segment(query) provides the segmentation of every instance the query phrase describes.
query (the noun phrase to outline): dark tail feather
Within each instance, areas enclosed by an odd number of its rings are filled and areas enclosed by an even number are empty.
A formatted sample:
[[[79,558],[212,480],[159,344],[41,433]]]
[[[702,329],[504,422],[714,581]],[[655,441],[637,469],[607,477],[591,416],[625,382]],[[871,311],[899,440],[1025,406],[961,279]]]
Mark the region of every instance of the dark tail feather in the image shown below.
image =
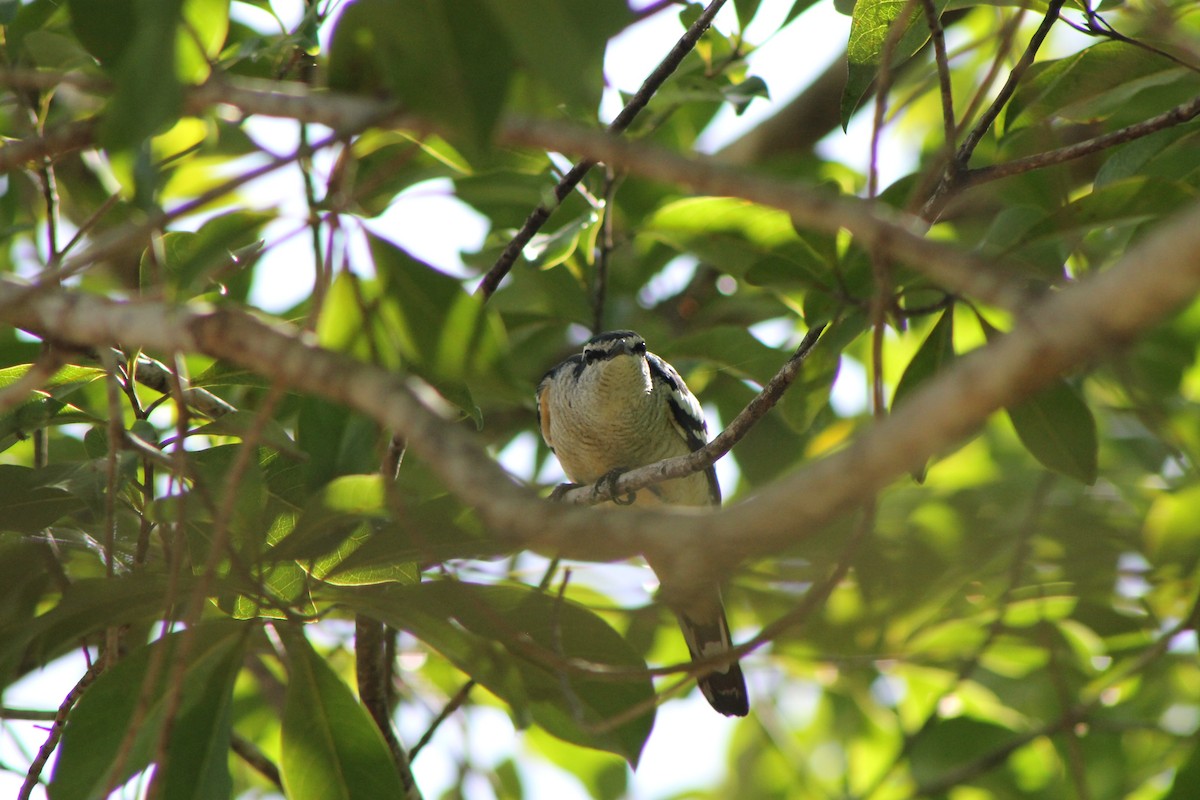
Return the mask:
[[[727,716],[747,716],[749,709],[748,694],[742,672],[738,663],[734,661],[698,678],[698,685],[705,697],[715,710]],[[677,615],[692,658],[697,659],[714,656],[732,650],[732,643],[723,611],[719,609],[715,618],[702,624],[682,614]]]

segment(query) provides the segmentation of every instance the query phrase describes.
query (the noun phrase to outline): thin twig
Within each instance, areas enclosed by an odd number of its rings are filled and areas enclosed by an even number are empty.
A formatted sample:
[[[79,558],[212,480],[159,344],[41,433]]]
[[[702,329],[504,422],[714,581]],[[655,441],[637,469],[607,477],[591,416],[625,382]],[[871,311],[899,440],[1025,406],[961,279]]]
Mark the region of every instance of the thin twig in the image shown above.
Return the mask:
[[[18,800],[28,800],[34,787],[38,784],[40,774],[61,738],[66,721],[71,710],[87,688],[105,667],[105,659],[97,659],[88,669],[63,700],[54,716],[48,735],[26,773],[24,782],[18,794]]]
[[[954,158],[947,166],[943,179],[924,205],[921,214],[922,219],[934,220],[941,212],[949,195],[958,188],[957,177],[967,169],[973,152],[1011,98],[1025,73],[1032,64],[1041,45],[1058,18],[1065,0],[1049,0],[1044,17],[1034,33],[1021,57],[1009,73],[1005,83],[958,148]]]
[[[241,758],[245,763],[280,789],[283,789],[282,779],[278,768],[253,742],[238,734],[234,733],[231,738],[231,750]]]
[[[415,760],[420,751],[430,742],[440,725],[459,709],[467,700],[471,691],[478,683],[473,679],[469,679],[465,682],[433,721],[418,741],[409,750],[409,761]]]
[[[989,166],[968,170],[960,176],[964,184],[970,186],[1062,163],[1087,156],[1190,121],[1200,116],[1200,97],[1196,97],[1157,116],[1102,135],[1060,148]]]
[[[948,159],[953,158],[956,136],[956,120],[954,108],[950,69],[948,63],[944,34],[939,14],[932,0],[920,0],[930,30],[939,84],[939,91],[942,103],[944,138],[944,150]]]
[[[896,17],[891,21],[881,49],[879,70],[876,79],[875,100],[869,149],[869,159],[867,197],[873,199],[878,195],[878,147],[885,121],[888,95],[891,89],[892,71],[892,62],[896,47],[901,37],[907,29],[914,7],[918,0],[906,0]]]
[[[1023,54],[1011,71],[1006,81],[991,104],[965,138],[955,155],[959,166],[965,169],[976,147],[1011,98],[1025,73],[1032,64],[1041,45],[1058,18],[1065,0],[1049,0],[1046,12],[1041,23],[1032,36]]]
[[[606,166],[605,177],[601,239],[596,260],[596,269],[593,296],[593,333],[599,333],[605,329],[604,321],[609,267],[614,244],[616,175],[612,166]]]
[[[576,163],[563,177],[553,190],[553,200],[540,204],[530,213],[522,227],[508,244],[496,262],[479,284],[477,291],[485,300],[491,296],[529,242],[545,223],[553,212],[597,162],[593,159],[586,159]],[[711,25],[713,18],[727,0],[712,0],[705,9],[647,78],[618,115],[605,129],[611,136],[624,132],[679,65]]]

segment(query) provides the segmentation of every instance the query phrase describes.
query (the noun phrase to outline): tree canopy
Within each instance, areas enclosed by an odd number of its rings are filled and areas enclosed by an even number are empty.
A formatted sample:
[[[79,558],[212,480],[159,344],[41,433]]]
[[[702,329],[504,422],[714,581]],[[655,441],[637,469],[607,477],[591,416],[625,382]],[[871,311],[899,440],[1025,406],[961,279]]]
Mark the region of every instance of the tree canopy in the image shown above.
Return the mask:
[[[1200,787],[1200,405],[1200,126],[1200,14],[1189,0],[1095,4],[1089,0],[833,0],[849,21],[845,52],[792,100],[772,98],[771,77],[756,73],[755,48],[787,32],[816,37],[814,0],[520,0],[0,0],[0,167],[0,687],[28,686],[52,663],[73,670],[66,690],[0,706],[1,779],[23,798],[225,798],[536,797],[548,768],[594,798],[631,797],[656,723],[687,703],[697,669],[653,587],[645,555],[677,585],[721,582],[752,700],[746,720],[705,719],[696,741],[729,737],[720,777],[698,784],[681,741],[677,797],[1184,799]],[[632,328],[681,372],[719,434],[702,450],[547,499],[560,472],[538,433],[533,391],[542,375],[595,332]],[[427,191],[453,198],[480,215],[487,236],[455,265],[416,255],[385,222]],[[720,511],[593,505],[717,463],[726,500]],[[678,20],[636,93],[607,86],[613,39],[653,19]],[[696,147],[719,114],[771,102],[774,115],[713,154]],[[503,717],[521,737],[497,758],[477,760],[469,733]],[[862,125],[871,133],[858,161],[832,145]],[[901,178],[880,161],[903,151]],[[427,236],[462,237],[441,223]]]

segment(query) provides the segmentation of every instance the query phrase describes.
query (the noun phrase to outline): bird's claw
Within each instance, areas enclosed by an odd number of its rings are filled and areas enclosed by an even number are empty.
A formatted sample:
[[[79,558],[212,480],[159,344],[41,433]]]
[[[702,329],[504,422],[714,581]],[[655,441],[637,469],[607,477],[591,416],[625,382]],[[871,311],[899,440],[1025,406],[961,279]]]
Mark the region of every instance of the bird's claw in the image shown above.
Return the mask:
[[[561,502],[566,493],[572,489],[577,488],[582,484],[566,482],[558,485],[551,492],[548,499],[553,502]]]
[[[601,492],[606,491],[615,505],[632,505],[636,499],[636,493],[630,492],[623,497],[616,492],[617,481],[627,470],[623,468],[616,468],[602,476],[596,481],[593,490],[593,499],[597,499]]]

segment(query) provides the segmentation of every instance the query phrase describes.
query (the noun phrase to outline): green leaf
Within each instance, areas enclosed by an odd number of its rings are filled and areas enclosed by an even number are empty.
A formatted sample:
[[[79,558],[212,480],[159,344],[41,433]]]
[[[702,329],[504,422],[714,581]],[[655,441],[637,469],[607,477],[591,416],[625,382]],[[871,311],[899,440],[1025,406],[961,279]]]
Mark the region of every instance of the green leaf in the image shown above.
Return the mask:
[[[1155,564],[1165,566],[1170,565],[1184,574],[1191,573],[1200,559],[1200,527],[1195,524],[1200,515],[1200,486],[1193,485],[1157,495],[1146,516],[1144,533],[1147,557]]]
[[[604,54],[608,39],[634,19],[627,4],[616,0],[524,0],[515,4],[509,0],[485,0],[498,29],[504,36],[512,53],[519,55],[522,70],[552,90],[552,101],[556,104],[566,101],[578,110],[593,113],[599,102],[604,82],[602,71]]]
[[[370,419],[351,412],[346,408],[315,397],[306,397],[301,400],[297,434],[298,444],[308,459],[302,464],[308,490],[316,490],[335,478],[344,475],[359,475],[371,472],[378,468],[379,459],[376,450],[379,438],[379,427]]]
[[[448,3],[423,0],[357,0],[345,8],[334,31],[330,55],[329,77],[331,88],[374,93],[383,88],[406,107],[450,127],[471,144],[481,146],[488,141],[506,98],[513,60],[504,39],[495,35],[498,24],[486,0],[458,0]]]
[[[174,726],[175,734],[169,743],[166,767],[154,774],[154,784],[161,786],[161,797],[183,800],[223,800],[233,795],[233,784],[229,768],[232,734],[234,687],[243,662],[243,647],[246,641],[245,633],[254,629],[250,626],[225,623],[214,623],[228,628],[227,638],[235,641],[226,654],[216,653],[216,662],[209,672],[204,662],[205,654],[194,651],[183,680],[189,684],[184,704]]]
[[[178,31],[176,68],[181,79],[189,83],[200,83],[209,77],[210,71],[209,63],[220,55],[228,33],[230,0],[185,0],[182,11],[184,25]]]
[[[240,667],[243,647],[251,628],[245,624],[224,621],[202,624],[192,631],[176,633],[137,650],[103,673],[85,692],[69,718],[49,788],[50,800],[91,800],[102,797],[108,784],[119,785],[150,764],[157,750],[159,737],[165,724],[171,689],[179,690],[181,701],[169,750],[165,785],[181,792],[164,796],[200,798],[228,797],[231,781],[228,773],[229,709],[234,681]],[[123,761],[123,772],[111,774],[124,738],[151,675],[157,678],[146,695],[150,700]],[[185,657],[187,668],[178,684],[167,684],[178,658]],[[177,655],[183,636],[192,637],[186,656]],[[151,662],[159,658],[160,668],[151,673]]]
[[[408,365],[444,389],[447,384],[461,384],[500,367],[506,346],[503,328],[498,316],[485,306],[482,298],[466,292],[459,281],[414,258],[397,246],[379,237],[369,236],[369,243],[386,302],[383,315],[391,341]]]
[[[563,225],[554,231],[536,234],[522,252],[533,266],[543,269],[547,269],[561,264],[573,255],[579,247],[581,239],[588,230],[593,228],[599,220],[599,216],[593,211]],[[590,254],[585,253],[583,257],[590,260]]]
[[[245,300],[249,290],[258,253],[261,242],[257,234],[273,217],[262,212],[237,211],[215,216],[208,220],[196,232],[172,231],[162,237],[161,261],[158,266],[164,270],[165,276],[154,275],[149,251],[143,254],[140,266],[143,285],[159,285],[163,277],[175,288],[179,299],[189,298],[196,294],[218,290],[228,299]]]
[[[750,23],[761,4],[761,0],[734,0],[734,5],[737,16],[739,28],[743,31]]]
[[[291,626],[280,626],[278,630],[286,647],[289,676],[283,716],[281,774],[286,794],[292,800],[373,800],[380,798],[400,798],[407,795],[387,745],[371,717],[342,680],[314,650],[300,630]]]
[[[1005,131],[1051,119],[1091,123],[1120,111],[1138,93],[1148,88],[1174,81],[1187,73],[1186,69],[1154,52],[1120,42],[1105,41],[1061,59],[1033,64],[1007,106],[1005,114]]]
[[[130,33],[137,25],[135,12],[136,0],[66,0],[71,19],[71,27],[81,43],[106,69],[113,70],[132,41]]]
[[[1055,379],[1045,388],[1006,411],[1022,444],[1044,467],[1090,485],[1096,480],[1098,467],[1098,443],[1095,419],[1079,391],[1063,379]],[[1001,334],[978,313],[977,318],[988,342]]]
[[[183,0],[135,0],[136,14],[132,34],[127,27],[120,35],[130,41],[121,54],[116,73],[116,89],[100,127],[100,141],[107,149],[122,150],[137,146],[177,117],[182,108],[183,90],[176,69],[176,30],[181,18]]]
[[[848,75],[841,102],[841,123],[844,131],[851,117],[862,102],[870,85],[875,79],[883,60],[883,52],[889,31],[907,5],[906,0],[857,0],[851,15],[851,28],[847,47]],[[912,56],[928,41],[930,33],[919,4],[913,7],[910,18],[902,23],[905,27],[892,52],[891,64],[893,68]],[[934,0],[938,15],[942,13],[949,0]]]
[[[631,676],[628,681],[604,681],[558,666],[564,658],[579,663],[606,664],[633,670],[645,669],[645,663],[607,623],[583,606],[529,588],[439,581],[404,587],[390,585],[368,593],[342,591],[332,596],[346,605],[416,635],[513,707],[519,721],[524,713],[550,733],[572,743],[616,753],[635,765],[654,723],[654,689],[648,675]],[[604,727],[617,716],[642,704],[648,711],[607,731]]]
[[[163,598],[167,582],[161,575],[135,574],[116,579],[83,578],[72,583],[55,606],[31,622],[25,619],[0,629],[0,675],[7,675],[7,667],[22,659],[34,664],[44,664],[68,648],[76,646],[82,637],[109,626],[142,623],[159,618],[163,611]]]
[[[1010,244],[1012,249],[1047,240],[1061,243],[1065,234],[1132,225],[1165,217],[1194,202],[1197,194],[1191,187],[1174,181],[1138,176],[1100,186],[1045,217]]]
[[[910,361],[897,385],[892,402],[894,410],[920,386],[949,365],[955,356],[953,341],[953,328],[954,308],[948,308],[941,315],[914,356]]]
[[[273,560],[290,559],[311,559],[327,554],[341,543],[364,522],[386,518],[387,510],[384,504],[383,476],[377,474],[367,475],[350,475],[338,477],[326,484],[309,500],[292,531],[277,544],[267,556]]]
[[[49,473],[4,463],[0,468],[0,509],[4,509],[0,521],[0,530],[24,533],[34,533],[52,524],[64,516],[84,509],[85,505],[80,499],[64,489],[46,483]]]
[[[1196,787],[1200,785],[1200,743],[1193,738],[1195,743],[1185,762],[1175,771],[1174,778],[1171,789],[1167,794],[1163,796],[1162,800],[1189,800],[1195,792]]]
[[[1008,409],[1007,413],[1023,445],[1046,468],[1063,474],[1090,485],[1097,479],[1098,446],[1095,419],[1079,391],[1064,380],[1058,379],[1026,400]]]
[[[246,438],[251,435],[257,441],[293,458],[301,458],[305,455],[278,421],[255,412],[238,410],[223,415],[218,419],[202,426],[196,430],[197,434]]]
[[[788,358],[785,353],[765,345],[744,328],[729,326],[714,326],[677,340],[652,346],[672,363],[682,358],[690,358],[718,366],[741,378],[750,380],[764,386]]]
[[[955,356],[953,341],[953,326],[954,308],[950,307],[944,311],[916,353],[910,361],[897,385],[892,401],[893,409],[899,407],[915,390],[948,366]],[[919,483],[923,482],[925,475],[925,467],[923,466],[913,472],[914,479]]]
[[[698,197],[670,202],[655,211],[641,226],[641,235],[667,244],[681,251],[690,253],[726,272],[746,279],[753,284],[789,288],[795,286],[823,286],[831,279],[831,272],[825,258],[797,234],[788,213],[738,199],[719,197]]]

